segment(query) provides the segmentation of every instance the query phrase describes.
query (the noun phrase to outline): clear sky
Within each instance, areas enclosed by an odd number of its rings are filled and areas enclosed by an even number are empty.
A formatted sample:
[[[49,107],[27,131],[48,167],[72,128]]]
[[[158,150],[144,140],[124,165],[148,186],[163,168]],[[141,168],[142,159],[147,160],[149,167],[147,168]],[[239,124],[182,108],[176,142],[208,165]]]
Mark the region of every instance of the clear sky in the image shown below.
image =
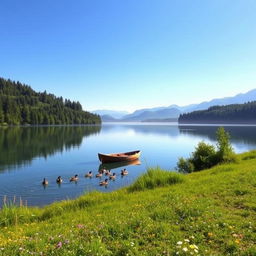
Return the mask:
[[[86,110],[103,109],[126,110],[130,111],[144,107],[167,106],[172,104],[185,105],[226,96],[230,96],[256,88],[256,0],[250,0],[60,0],[0,0],[0,76],[28,84],[37,91],[46,91],[65,98],[80,101]]]

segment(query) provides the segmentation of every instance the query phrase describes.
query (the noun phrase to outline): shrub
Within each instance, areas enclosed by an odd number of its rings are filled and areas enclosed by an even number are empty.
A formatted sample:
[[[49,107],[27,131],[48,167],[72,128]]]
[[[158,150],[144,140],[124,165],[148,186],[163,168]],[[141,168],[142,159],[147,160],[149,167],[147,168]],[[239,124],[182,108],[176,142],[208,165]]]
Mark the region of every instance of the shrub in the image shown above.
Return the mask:
[[[177,164],[177,168],[179,172],[186,173],[190,173],[196,171],[198,171],[209,168],[220,163],[227,162],[237,162],[237,157],[234,152],[230,142],[230,138],[229,133],[225,131],[223,127],[219,127],[216,133],[217,141],[217,152],[213,145],[208,144],[200,141],[189,159],[180,158]]]
[[[234,152],[230,142],[230,137],[229,133],[225,131],[223,127],[218,128],[218,129],[216,133],[217,141],[217,155],[216,153],[217,161],[218,163],[225,162],[233,162],[235,157],[234,156]]]
[[[179,160],[177,164],[177,170],[182,173],[189,173],[193,172],[195,168],[194,167],[193,162],[192,164],[191,159],[186,159],[182,157],[180,158],[179,159]]]

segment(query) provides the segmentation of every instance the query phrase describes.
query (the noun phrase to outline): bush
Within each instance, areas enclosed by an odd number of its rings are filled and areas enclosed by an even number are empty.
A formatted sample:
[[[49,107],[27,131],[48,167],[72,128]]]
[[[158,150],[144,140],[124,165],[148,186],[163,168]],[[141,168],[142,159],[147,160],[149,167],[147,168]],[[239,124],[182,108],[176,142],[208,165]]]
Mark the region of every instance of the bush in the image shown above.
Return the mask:
[[[193,172],[195,168],[194,167],[193,162],[192,164],[191,159],[186,159],[182,157],[180,158],[179,159],[179,160],[177,164],[177,170],[182,173],[189,173]]]
[[[217,152],[213,145],[208,144],[200,141],[189,159],[180,158],[177,164],[177,168],[179,172],[186,173],[190,173],[196,171],[198,171],[209,168],[220,163],[227,162],[236,162],[237,158],[230,143],[230,138],[229,133],[225,131],[223,127],[219,127],[216,133],[217,141]]]
[[[230,137],[229,133],[225,131],[223,127],[219,127],[216,133],[217,139],[217,155],[216,153],[217,161],[218,163],[225,162],[233,162],[234,160],[234,152],[230,142]]]

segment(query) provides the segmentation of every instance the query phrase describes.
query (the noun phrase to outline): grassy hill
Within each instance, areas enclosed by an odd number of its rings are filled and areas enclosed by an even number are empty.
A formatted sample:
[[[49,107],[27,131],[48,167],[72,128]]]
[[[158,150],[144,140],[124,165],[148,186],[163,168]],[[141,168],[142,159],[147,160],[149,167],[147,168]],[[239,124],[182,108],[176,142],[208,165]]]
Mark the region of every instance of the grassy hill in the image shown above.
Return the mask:
[[[238,163],[220,165],[210,169],[186,175],[163,171],[158,169],[150,170],[129,187],[110,193],[93,192],[74,200],[59,202],[43,208],[35,208],[7,206],[0,211],[0,255],[126,255],[256,255],[256,154],[256,150],[239,155]]]

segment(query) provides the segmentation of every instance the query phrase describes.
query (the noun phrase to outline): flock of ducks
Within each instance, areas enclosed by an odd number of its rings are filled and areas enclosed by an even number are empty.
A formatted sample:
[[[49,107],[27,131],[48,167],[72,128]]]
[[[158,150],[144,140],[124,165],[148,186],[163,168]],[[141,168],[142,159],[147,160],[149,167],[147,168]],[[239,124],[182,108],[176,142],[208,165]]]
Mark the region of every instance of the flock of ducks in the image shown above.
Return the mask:
[[[100,181],[99,184],[101,186],[107,186],[109,180],[115,180],[116,178],[116,174],[114,171],[113,174],[110,170],[106,170],[104,167],[103,169],[99,170],[97,174],[95,176],[97,178],[102,178],[103,176],[104,175],[108,177],[104,181]],[[79,178],[77,173],[76,175],[71,177],[69,180],[71,182],[77,182]],[[95,175],[93,175],[92,171],[90,171],[84,175],[87,178],[91,178]],[[63,180],[61,176],[58,176],[55,183],[60,184],[64,181]],[[126,169],[122,169],[124,170],[121,170],[121,176],[125,176],[128,175],[128,171]],[[44,186],[46,186],[49,184],[48,179],[47,181],[45,177],[42,182],[43,187]]]

